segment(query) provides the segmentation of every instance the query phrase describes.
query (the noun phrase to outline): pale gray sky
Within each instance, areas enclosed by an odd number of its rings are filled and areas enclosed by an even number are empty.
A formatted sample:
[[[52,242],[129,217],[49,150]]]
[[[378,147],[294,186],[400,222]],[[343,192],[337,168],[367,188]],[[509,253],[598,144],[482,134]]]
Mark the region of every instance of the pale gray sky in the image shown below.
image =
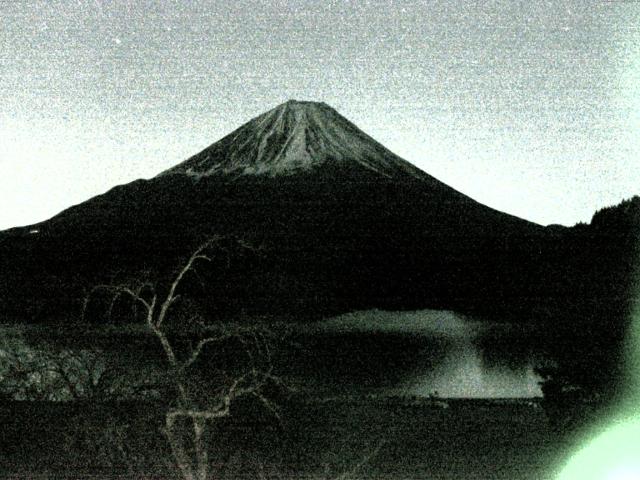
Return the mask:
[[[389,1],[327,2],[305,1],[251,1],[47,0],[0,0],[0,228],[36,222],[112,187],[141,177],[150,177],[192,155],[251,118],[290,98],[324,101],[396,153],[455,188],[488,205],[537,222],[570,224],[587,220],[596,209],[640,192],[640,3],[633,1]]]

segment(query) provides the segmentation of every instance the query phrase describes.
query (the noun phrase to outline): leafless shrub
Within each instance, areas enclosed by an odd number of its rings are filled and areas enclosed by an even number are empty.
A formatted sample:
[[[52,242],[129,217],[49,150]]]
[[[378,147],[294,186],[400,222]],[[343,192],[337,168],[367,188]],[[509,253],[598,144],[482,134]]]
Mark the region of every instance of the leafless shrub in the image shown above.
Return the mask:
[[[40,401],[45,400],[54,401],[102,398],[107,394],[107,364],[101,351],[61,349],[55,349],[44,346],[37,347],[29,345],[18,335],[4,337],[0,342],[0,391],[7,399]]]

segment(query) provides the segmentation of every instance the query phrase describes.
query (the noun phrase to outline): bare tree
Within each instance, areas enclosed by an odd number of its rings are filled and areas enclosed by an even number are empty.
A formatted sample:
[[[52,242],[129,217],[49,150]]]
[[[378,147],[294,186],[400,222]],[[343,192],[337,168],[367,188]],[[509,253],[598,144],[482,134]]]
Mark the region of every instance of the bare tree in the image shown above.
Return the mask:
[[[178,348],[175,341],[175,331],[167,326],[170,315],[178,302],[184,302],[181,286],[189,275],[199,278],[197,269],[201,264],[213,262],[216,256],[223,256],[229,266],[231,259],[231,252],[222,237],[214,237],[199,246],[176,273],[164,291],[160,291],[156,283],[148,281],[138,281],[133,284],[107,285],[96,285],[85,299],[83,312],[87,312],[87,307],[93,295],[100,291],[108,293],[111,298],[106,313],[111,316],[115,303],[125,296],[142,312],[147,329],[155,336],[161,346],[168,368],[168,378],[176,392],[176,404],[165,413],[164,431],[178,469],[185,480],[205,480],[209,474],[208,452],[204,436],[208,423],[230,415],[232,402],[240,397],[251,396],[257,399],[277,417],[277,409],[265,393],[265,386],[282,383],[274,374],[271,356],[272,333],[268,330],[254,327],[238,326],[211,327],[206,325],[201,315],[194,310],[191,315],[183,320],[179,328],[191,334],[197,333],[197,340],[188,348]],[[223,344],[233,339],[244,347],[245,353],[250,360],[249,369],[234,377],[228,377],[213,395],[207,391],[206,400],[197,395],[189,381],[189,371],[199,360],[206,349]],[[241,241],[235,241],[235,246],[244,250],[253,248]],[[189,429],[191,435],[185,436],[185,424]]]

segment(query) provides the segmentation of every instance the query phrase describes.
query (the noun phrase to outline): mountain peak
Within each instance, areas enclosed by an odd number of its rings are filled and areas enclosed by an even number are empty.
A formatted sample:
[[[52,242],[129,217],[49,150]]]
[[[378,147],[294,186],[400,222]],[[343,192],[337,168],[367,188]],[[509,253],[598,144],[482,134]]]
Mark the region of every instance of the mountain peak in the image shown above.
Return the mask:
[[[426,174],[391,152],[363,132],[326,103],[291,99],[251,120],[224,138],[182,163],[160,174],[186,174],[197,178],[214,175],[257,175],[278,176],[310,171],[324,166],[362,168],[387,177],[406,176],[425,178]]]
[[[298,108],[326,107],[331,108],[324,102],[319,102],[303,100],[290,99],[275,108],[289,107]]]

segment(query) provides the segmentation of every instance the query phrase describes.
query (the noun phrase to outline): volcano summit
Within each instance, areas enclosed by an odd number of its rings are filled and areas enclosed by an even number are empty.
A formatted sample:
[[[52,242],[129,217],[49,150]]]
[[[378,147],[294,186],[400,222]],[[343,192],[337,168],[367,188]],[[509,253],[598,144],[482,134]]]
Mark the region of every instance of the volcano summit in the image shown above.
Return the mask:
[[[289,175],[321,168],[359,167],[384,176],[401,178],[407,175],[422,179],[426,175],[409,163],[394,154],[360,130],[331,107],[323,103],[291,100],[253,119],[224,138],[188,160],[168,170],[165,174],[181,173],[197,177],[212,175]]]

